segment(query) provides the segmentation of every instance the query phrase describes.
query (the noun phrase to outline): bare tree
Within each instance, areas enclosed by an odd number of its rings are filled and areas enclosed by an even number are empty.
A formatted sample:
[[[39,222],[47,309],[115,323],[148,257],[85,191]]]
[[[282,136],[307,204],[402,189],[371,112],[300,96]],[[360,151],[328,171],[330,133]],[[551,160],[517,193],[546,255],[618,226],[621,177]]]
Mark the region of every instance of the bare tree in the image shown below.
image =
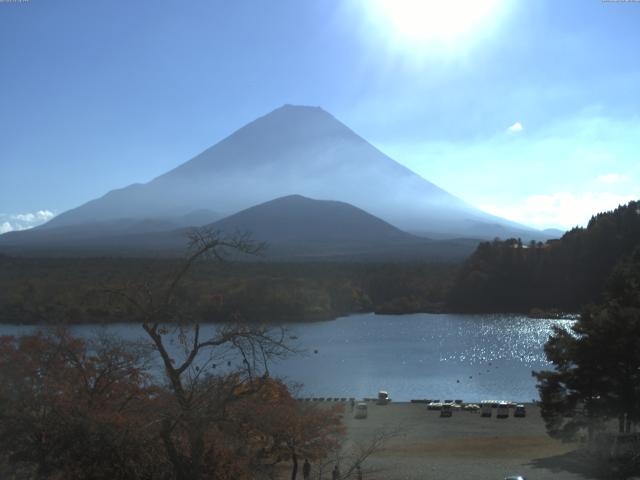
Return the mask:
[[[199,260],[225,261],[231,254],[256,255],[262,252],[264,245],[253,242],[248,234],[225,235],[210,229],[198,229],[190,232],[188,253],[179,268],[166,280],[159,285],[152,279],[117,289],[108,289],[111,298],[125,303],[141,322],[143,328],[161,359],[171,395],[163,420],[160,433],[177,480],[197,480],[215,475],[215,435],[210,434],[212,429],[222,430],[228,406],[244,396],[251,395],[261,388],[269,374],[268,364],[274,358],[284,356],[291,352],[285,343],[285,331],[270,329],[245,321],[237,316],[230,323],[214,328],[212,332],[205,334],[199,323],[192,316],[189,304],[181,299],[179,291],[185,279]],[[210,373],[225,358],[229,367],[232,360],[241,362],[238,367],[216,377]],[[179,361],[170,347],[176,336],[184,355]]]

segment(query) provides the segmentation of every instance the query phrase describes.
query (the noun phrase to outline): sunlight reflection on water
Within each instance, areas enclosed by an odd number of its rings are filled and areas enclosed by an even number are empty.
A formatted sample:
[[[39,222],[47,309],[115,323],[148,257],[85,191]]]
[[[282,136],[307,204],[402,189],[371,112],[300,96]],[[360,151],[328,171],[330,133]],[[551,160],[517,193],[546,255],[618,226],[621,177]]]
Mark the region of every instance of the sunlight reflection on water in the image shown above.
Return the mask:
[[[574,320],[534,319],[512,315],[469,315],[439,314],[387,315],[359,314],[324,322],[287,325],[290,335],[298,338],[289,341],[304,352],[273,365],[272,372],[292,382],[304,384],[300,395],[314,397],[373,397],[379,389],[388,390],[392,398],[403,401],[420,398],[445,398],[479,401],[483,399],[507,399],[517,401],[529,401],[538,397],[531,371],[551,368],[544,358],[543,348],[555,324],[569,329]],[[142,337],[143,333],[139,325],[118,324],[105,327],[107,331],[132,340]],[[33,327],[0,325],[0,334],[18,334],[33,331]],[[87,325],[73,327],[73,331],[84,337],[94,334],[98,327]]]
[[[318,350],[318,355],[311,355],[277,366],[276,372],[305,384],[302,394],[310,396],[374,396],[378,389],[388,389],[396,400],[408,400],[414,398],[460,398],[470,401],[494,398],[528,401],[538,396],[531,371],[551,368],[544,358],[543,348],[555,324],[569,329],[574,320],[534,319],[511,315],[447,315],[420,314],[399,316],[364,314],[341,318],[331,322],[291,326],[299,338],[300,346],[308,351]]]

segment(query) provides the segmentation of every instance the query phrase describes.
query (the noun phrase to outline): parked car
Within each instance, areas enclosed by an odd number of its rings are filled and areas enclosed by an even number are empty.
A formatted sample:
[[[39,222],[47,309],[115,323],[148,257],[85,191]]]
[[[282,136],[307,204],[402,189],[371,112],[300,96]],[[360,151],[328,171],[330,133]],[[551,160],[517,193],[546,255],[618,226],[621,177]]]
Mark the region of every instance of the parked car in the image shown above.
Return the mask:
[[[508,405],[504,403],[500,403],[497,408],[496,413],[496,417],[499,418],[508,418],[509,416],[509,409]]]
[[[368,405],[365,403],[361,402],[356,404],[354,417],[357,419],[362,419],[367,418],[368,414]]]
[[[442,403],[436,400],[428,404],[427,408],[430,410],[441,410],[441,409],[443,405]]]
[[[509,476],[507,478],[506,476],[504,480],[525,480],[527,479],[523,476],[517,475],[513,476]]]
[[[518,405],[516,405],[514,412],[514,417],[525,417],[526,415],[526,410],[524,405],[520,404]]]
[[[440,417],[451,417],[452,415],[453,410],[451,405],[449,404],[443,404],[440,413]]]

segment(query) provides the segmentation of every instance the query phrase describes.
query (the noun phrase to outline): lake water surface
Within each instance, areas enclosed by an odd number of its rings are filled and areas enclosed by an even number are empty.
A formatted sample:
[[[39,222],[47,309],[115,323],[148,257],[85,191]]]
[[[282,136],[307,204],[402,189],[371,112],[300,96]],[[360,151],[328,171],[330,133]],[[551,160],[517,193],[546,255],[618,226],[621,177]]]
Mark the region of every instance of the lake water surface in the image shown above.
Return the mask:
[[[300,395],[312,397],[372,397],[381,389],[388,390],[392,399],[405,401],[419,398],[458,399],[477,401],[488,399],[501,399],[517,401],[529,401],[538,397],[531,371],[551,368],[544,358],[543,347],[555,324],[570,328],[572,320],[533,319],[511,315],[473,315],[439,314],[390,315],[357,314],[330,321],[287,325],[289,336],[298,337],[289,341],[303,353],[278,362],[271,369],[273,374],[304,385]],[[144,338],[142,328],[136,324],[116,324],[102,328],[127,339]],[[0,325],[0,334],[23,334],[33,331],[35,327],[7,325]],[[85,338],[102,329],[92,325],[72,327],[73,332]]]

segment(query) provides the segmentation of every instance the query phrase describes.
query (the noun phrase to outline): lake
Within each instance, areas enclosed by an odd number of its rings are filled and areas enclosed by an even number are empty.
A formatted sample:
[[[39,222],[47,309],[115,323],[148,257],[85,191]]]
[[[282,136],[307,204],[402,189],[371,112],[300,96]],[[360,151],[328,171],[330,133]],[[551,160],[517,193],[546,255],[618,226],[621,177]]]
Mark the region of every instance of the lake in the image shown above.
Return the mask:
[[[516,401],[530,401],[538,397],[531,371],[551,368],[544,358],[543,347],[555,324],[569,328],[574,320],[533,319],[521,316],[501,315],[418,314],[408,315],[357,314],[329,321],[286,325],[292,344],[304,352],[276,363],[271,368],[272,374],[286,378],[290,382],[304,384],[299,396],[320,397],[374,397],[380,389],[388,390],[393,400],[406,401],[413,399],[462,399],[466,401],[479,401],[485,399],[502,399]],[[74,326],[71,331],[86,338],[102,329],[131,340],[143,337],[143,332],[138,324],[117,324],[104,327]],[[24,334],[35,330],[33,326],[0,325],[0,334]]]

